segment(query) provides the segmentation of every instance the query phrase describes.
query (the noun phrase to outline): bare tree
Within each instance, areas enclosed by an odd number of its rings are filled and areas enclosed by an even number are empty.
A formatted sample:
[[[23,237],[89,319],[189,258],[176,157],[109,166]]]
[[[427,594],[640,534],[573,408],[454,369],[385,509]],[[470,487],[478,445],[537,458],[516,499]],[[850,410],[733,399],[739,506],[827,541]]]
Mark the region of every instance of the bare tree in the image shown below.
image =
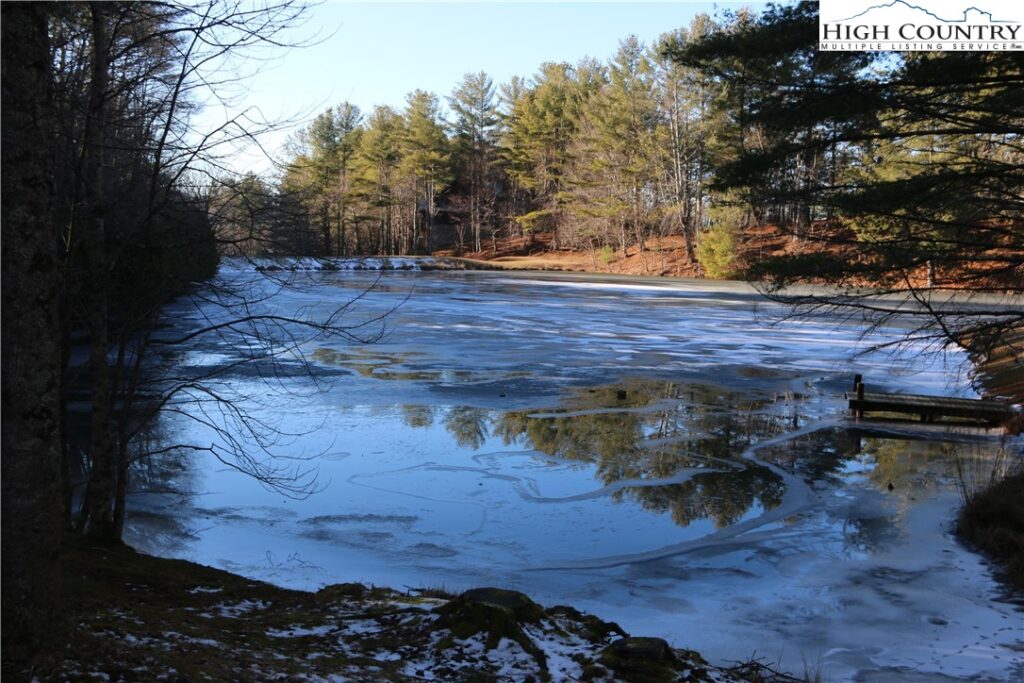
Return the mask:
[[[284,434],[244,412],[242,396],[228,391],[217,370],[204,376],[173,374],[152,351],[179,348],[216,334],[247,350],[234,364],[252,364],[271,381],[284,365],[282,357],[301,357],[304,346],[317,338],[339,336],[364,342],[375,338],[374,319],[353,328],[342,322],[346,305],[324,316],[301,311],[278,316],[270,303],[275,289],[296,284],[262,274],[259,282],[199,282],[213,271],[218,247],[199,188],[228,176],[223,160],[239,141],[255,140],[274,124],[255,121],[245,112],[205,131],[196,128],[194,115],[200,100],[221,91],[238,77],[242,57],[260,58],[262,48],[285,48],[284,32],[302,18],[303,4],[286,0],[257,5],[211,1],[198,3],[94,3],[53,18],[61,44],[52,54],[62,95],[64,161],[61,211],[68,291],[64,306],[68,329],[80,324],[87,331],[90,347],[88,369],[72,368],[67,384],[87,382],[91,413],[86,465],[88,476],[77,528],[99,538],[117,539],[123,529],[130,464],[146,453],[132,446],[146,421],[159,412],[179,413],[206,424],[220,435],[220,445],[166,444],[156,450],[204,450],[267,484],[296,495],[310,490],[309,471],[269,460],[271,448]],[[199,327],[174,338],[158,335],[166,301],[185,294],[205,319]],[[220,191],[237,194],[238,183],[228,180]],[[260,241],[264,235],[251,232],[243,239]]]

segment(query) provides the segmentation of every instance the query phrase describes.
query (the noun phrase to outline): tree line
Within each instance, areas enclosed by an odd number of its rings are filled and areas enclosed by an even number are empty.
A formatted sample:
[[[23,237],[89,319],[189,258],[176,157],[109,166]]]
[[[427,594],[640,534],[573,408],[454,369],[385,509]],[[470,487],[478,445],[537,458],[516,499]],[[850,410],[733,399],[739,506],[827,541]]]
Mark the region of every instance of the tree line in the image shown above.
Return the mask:
[[[912,337],[938,347],[956,346],[984,354],[1024,321],[1017,297],[1024,293],[1024,147],[1024,60],[1018,52],[818,52],[816,2],[801,2],[755,14],[744,11],[696,17],[689,26],[666,33],[650,46],[628,36],[609,60],[543,64],[535,75],[496,85],[486,73],[468,73],[446,98],[415,90],[402,111],[380,105],[366,115],[349,102],[325,111],[298,135],[277,183],[244,178],[238,191],[221,196],[226,214],[257,205],[267,221],[250,210],[237,235],[250,255],[297,253],[325,256],[426,253],[452,243],[459,252],[496,252],[501,239],[551,234],[551,246],[611,257],[614,252],[661,250],[666,237],[681,238],[686,258],[708,276],[756,280],[765,292],[804,310],[822,308],[880,325],[912,308],[926,311]],[[783,253],[751,254],[743,244],[764,227],[786,239]],[[800,282],[839,285],[840,295],[802,300],[783,291]],[[975,305],[949,305],[947,293],[956,290],[990,297]],[[879,293],[904,303],[878,304]]]
[[[705,80],[700,71],[670,58],[670,49],[752,21],[751,14],[739,13],[719,21],[701,14],[687,27],[664,34],[655,44],[646,46],[635,37],[625,38],[610,61],[584,59],[576,64],[545,62],[534,76],[497,84],[484,72],[467,73],[446,98],[420,90],[408,94],[404,109],[380,105],[365,113],[348,101],[324,111],[296,136],[279,178],[274,182],[247,175],[217,197],[222,230],[238,239],[241,253],[252,256],[296,253],[321,256],[357,256],[373,254],[422,254],[453,243],[459,252],[493,250],[498,240],[552,232],[556,247],[597,250],[602,247],[646,249],[651,239],[682,234],[691,259],[715,209],[710,183],[716,165],[734,157],[740,149],[741,123],[718,103],[730,96],[728,84]]]
[[[424,253],[453,244],[459,252],[497,251],[499,240],[550,233],[552,247],[603,253],[658,250],[667,236],[681,237],[687,259],[712,277],[828,281],[924,291],[949,288],[1021,293],[1021,59],[1016,52],[919,53],[817,52],[815,3],[803,2],[754,14],[744,11],[695,18],[689,26],[666,33],[650,46],[628,36],[609,60],[543,64],[535,75],[496,85],[486,73],[467,73],[446,99],[420,90],[409,94],[403,110],[380,105],[367,114],[347,101],[322,113],[294,139],[290,156],[276,183],[249,177],[219,196],[228,228],[249,255],[301,254],[327,256]],[[769,226],[790,238],[789,256],[777,259],[744,254],[743,244],[755,228]]]

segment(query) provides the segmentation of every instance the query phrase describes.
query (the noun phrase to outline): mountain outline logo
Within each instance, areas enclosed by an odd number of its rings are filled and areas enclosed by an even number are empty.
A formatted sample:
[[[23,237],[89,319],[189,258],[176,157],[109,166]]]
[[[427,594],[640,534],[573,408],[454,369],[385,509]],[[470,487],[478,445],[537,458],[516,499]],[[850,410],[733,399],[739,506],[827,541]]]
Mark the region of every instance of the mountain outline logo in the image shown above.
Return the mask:
[[[988,23],[1016,23],[1011,20],[1005,19],[995,19],[993,13],[973,5],[962,10],[961,19],[948,19],[941,16],[929,9],[905,0],[892,0],[891,2],[873,5],[854,15],[834,21],[839,22],[848,22],[862,17],[877,10],[885,10],[897,7],[901,7],[922,12],[926,14],[933,19],[945,23],[966,23],[970,21],[969,14],[973,12],[986,18]]]
[[[1024,0],[856,0],[819,0],[819,50],[880,51],[1024,51],[1020,41],[1024,36]]]

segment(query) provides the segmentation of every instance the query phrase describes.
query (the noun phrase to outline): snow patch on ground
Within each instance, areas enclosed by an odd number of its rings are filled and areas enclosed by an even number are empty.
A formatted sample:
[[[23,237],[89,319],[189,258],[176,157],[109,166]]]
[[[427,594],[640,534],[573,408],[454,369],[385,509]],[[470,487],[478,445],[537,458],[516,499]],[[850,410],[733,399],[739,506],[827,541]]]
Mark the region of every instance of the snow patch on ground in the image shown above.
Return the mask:
[[[266,610],[271,604],[260,600],[243,600],[235,604],[222,603],[214,605],[212,609],[216,611],[221,617],[236,617],[251,611],[258,610]]]
[[[280,258],[226,259],[225,266],[229,268],[269,273],[280,272],[306,272],[329,271],[336,272],[401,270],[406,271],[439,270],[460,270],[466,267],[464,262],[454,259],[431,257],[396,257],[318,258],[308,257]]]

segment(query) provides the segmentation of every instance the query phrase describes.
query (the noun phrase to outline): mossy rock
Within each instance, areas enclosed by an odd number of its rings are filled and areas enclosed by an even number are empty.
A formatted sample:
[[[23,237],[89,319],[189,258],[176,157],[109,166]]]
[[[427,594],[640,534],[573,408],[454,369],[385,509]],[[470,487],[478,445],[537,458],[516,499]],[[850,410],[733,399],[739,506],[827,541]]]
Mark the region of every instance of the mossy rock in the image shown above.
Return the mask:
[[[500,608],[511,611],[517,621],[523,623],[538,623],[546,616],[543,607],[533,601],[526,595],[520,592],[496,588],[487,587],[471,589],[466,591],[458,598],[464,601],[478,603]]]
[[[616,641],[605,648],[600,657],[600,663],[616,672],[621,680],[650,682],[659,681],[673,681],[677,679],[677,674],[681,663],[675,653],[664,639],[649,637],[627,637]]]
[[[495,588],[480,588],[467,591],[450,602],[435,609],[439,617],[435,628],[450,630],[453,638],[466,639],[478,634],[486,634],[485,645],[486,649],[495,649],[504,638],[514,641],[536,660],[546,675],[547,669],[546,656],[523,630],[520,624],[539,624],[545,617],[544,609],[523,593]],[[451,645],[442,641],[442,646]]]

